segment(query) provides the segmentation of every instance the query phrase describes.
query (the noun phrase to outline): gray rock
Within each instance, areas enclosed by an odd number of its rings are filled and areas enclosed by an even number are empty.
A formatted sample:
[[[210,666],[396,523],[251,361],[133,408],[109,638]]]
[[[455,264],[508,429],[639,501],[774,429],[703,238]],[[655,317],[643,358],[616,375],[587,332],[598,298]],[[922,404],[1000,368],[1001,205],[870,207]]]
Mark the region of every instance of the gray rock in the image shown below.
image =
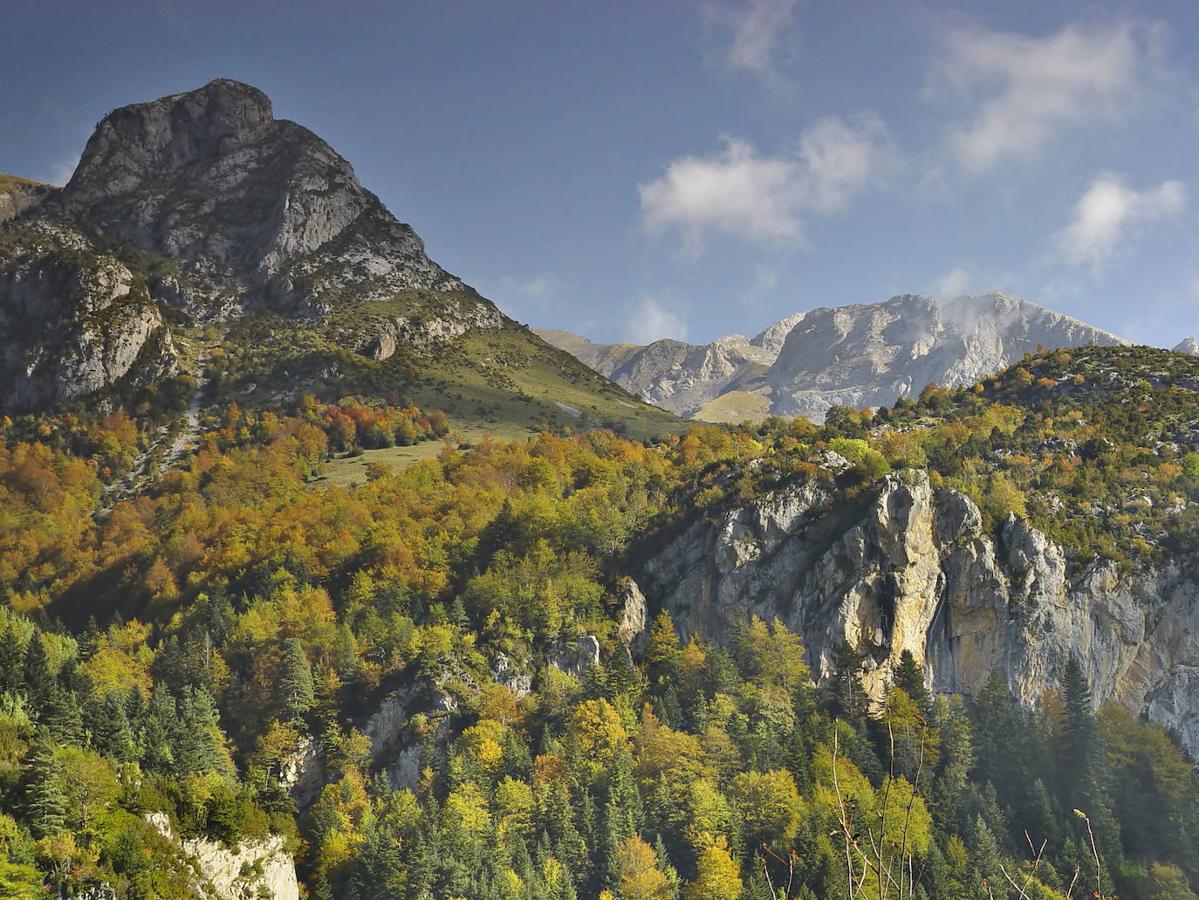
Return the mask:
[[[1190,753],[1199,755],[1199,588],[1181,563],[1121,573],[1108,561],[1083,561],[1071,566],[1064,551],[1026,521],[1013,516],[1002,523],[997,540],[982,532],[979,511],[967,497],[948,490],[932,491],[924,471],[905,471],[882,478],[866,513],[847,518],[844,509],[830,506],[818,479],[795,485],[710,521],[699,521],[650,555],[636,576],[651,606],[668,610],[683,638],[696,633],[719,641],[749,615],[780,620],[803,638],[815,677],[831,676],[835,650],[846,641],[864,657],[862,680],[870,696],[881,697],[904,649],[925,665],[931,685],[940,692],[973,693],[998,669],[1021,701],[1031,706],[1058,685],[1065,663],[1077,657],[1090,681],[1095,704],[1113,702],[1177,730]],[[779,507],[794,512],[783,527],[763,528],[762,522],[776,522]]]
[[[577,676],[583,674],[600,663],[600,644],[594,635],[583,635],[571,641],[560,637],[547,655],[547,662],[564,673]]]
[[[190,860],[195,872],[195,879],[190,886],[192,894],[200,900],[259,900],[264,897],[273,900],[299,900],[299,888],[293,860],[285,851],[283,837],[272,835],[262,840],[243,841],[231,848],[203,838],[179,838],[173,832],[169,818],[163,813],[149,813],[145,819],[165,838],[176,843]]]

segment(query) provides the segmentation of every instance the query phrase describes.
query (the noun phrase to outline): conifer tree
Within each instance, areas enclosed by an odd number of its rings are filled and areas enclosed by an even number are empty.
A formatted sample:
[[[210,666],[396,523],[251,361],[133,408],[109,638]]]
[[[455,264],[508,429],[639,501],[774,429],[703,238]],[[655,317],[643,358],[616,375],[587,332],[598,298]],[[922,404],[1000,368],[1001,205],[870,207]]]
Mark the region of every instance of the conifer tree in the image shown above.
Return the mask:
[[[295,638],[289,638],[284,642],[279,685],[279,695],[287,721],[295,723],[302,721],[311,710],[315,701],[315,691],[312,671],[302,644]]]
[[[29,641],[26,650],[23,669],[23,678],[26,695],[31,709],[36,715],[40,715],[55,689],[54,678],[50,670],[47,652],[40,633],[35,632]]]
[[[23,812],[35,837],[44,837],[58,833],[63,829],[67,810],[67,803],[62,786],[62,768],[55,756],[50,737],[43,729],[38,731],[22,763],[22,790]]]
[[[0,691],[13,692],[19,691],[24,685],[24,671],[25,649],[21,644],[19,636],[15,627],[9,625],[0,630]]]
[[[906,649],[901,652],[900,660],[894,675],[894,685],[904,691],[915,703],[927,719],[931,710],[930,695],[925,685],[925,677],[923,668],[918,664],[910,650]]]

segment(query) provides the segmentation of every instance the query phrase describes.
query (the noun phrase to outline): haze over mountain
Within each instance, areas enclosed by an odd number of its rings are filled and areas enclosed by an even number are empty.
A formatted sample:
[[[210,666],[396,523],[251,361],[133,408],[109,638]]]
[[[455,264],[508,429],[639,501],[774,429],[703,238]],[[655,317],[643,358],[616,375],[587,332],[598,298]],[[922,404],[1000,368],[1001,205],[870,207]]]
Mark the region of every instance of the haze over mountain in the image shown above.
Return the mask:
[[[358,180],[350,164],[309,129],[273,116],[271,101],[259,89],[220,78],[197,90],[117,109],[99,122],[70,181],[60,190],[8,177],[0,185],[0,410],[32,411],[63,403],[127,400],[171,380],[212,383],[214,396],[246,402],[274,401],[301,391],[379,394],[391,391],[419,402],[429,398],[461,417],[532,425],[588,419],[662,427],[669,419],[629,398],[504,316],[491,302],[429,259],[415,230],[397,220]],[[217,356],[221,370],[206,374],[206,363]]]
[[[922,295],[900,295],[879,303],[816,309],[791,315],[751,338],[733,334],[702,346],[666,339],[643,346],[630,344],[598,345],[569,332],[544,330],[537,333],[635,394],[679,415],[709,421],[757,420],[769,415],[804,416],[820,422],[831,405],[878,407],[918,393],[930,382],[949,387],[969,384],[1040,348],[1071,347],[1086,344],[1126,344],[1119,336],[1019,298],[993,293],[979,296],[964,296],[942,304]]]

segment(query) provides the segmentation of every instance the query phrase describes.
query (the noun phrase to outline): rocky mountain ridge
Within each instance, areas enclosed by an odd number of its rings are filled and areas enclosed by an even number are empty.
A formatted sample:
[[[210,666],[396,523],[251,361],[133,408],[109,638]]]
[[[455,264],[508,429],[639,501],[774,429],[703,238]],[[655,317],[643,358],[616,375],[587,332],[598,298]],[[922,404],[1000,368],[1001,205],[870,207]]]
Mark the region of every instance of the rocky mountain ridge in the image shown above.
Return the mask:
[[[1125,343],[1122,338],[1030,302],[998,293],[942,303],[919,295],[901,295],[879,303],[815,309],[790,316],[750,339],[736,334],[703,346],[665,340],[648,345],[598,345],[562,332],[545,331],[540,334],[632,392],[679,415],[711,421],[756,420],[770,414],[807,417],[819,422],[832,405],[881,406],[918,393],[929,382],[951,387],[968,384],[1015,361],[1038,348]]]
[[[115,393],[152,392],[167,379],[202,382],[197,360],[208,357],[199,334],[203,329],[225,336],[223,355],[245,363],[239,380],[207,379],[243,403],[253,391],[271,403],[300,390],[345,392],[356,378],[380,394],[425,392],[442,401],[457,392],[472,415],[480,406],[451,388],[466,379],[478,395],[494,396],[494,381],[509,381],[538,421],[565,418],[549,398],[571,392],[614,419],[632,415],[666,425],[670,419],[642,406],[501,314],[495,305],[430,259],[416,231],[393,216],[332,147],[306,128],[275,116],[268,96],[250,85],[219,78],[201,88],[114,110],[98,123],[67,186],[55,189],[8,177],[0,182],[0,411],[29,413],[85,400],[112,405]],[[437,348],[474,338],[487,345],[442,355]],[[421,386],[421,371],[436,371],[436,389]],[[545,400],[527,395],[529,387],[546,395]],[[567,381],[573,388],[539,382]]]
[[[1188,337],[1174,347],[1174,352],[1181,353],[1193,356],[1199,356],[1199,341],[1194,337]]]

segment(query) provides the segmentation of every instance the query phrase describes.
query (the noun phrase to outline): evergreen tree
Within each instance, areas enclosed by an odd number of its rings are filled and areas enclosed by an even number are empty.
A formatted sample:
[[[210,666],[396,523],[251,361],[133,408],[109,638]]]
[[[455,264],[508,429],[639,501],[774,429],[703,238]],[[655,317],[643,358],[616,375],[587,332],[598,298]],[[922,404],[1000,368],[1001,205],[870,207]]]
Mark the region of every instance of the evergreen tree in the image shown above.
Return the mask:
[[[48,655],[40,633],[35,632],[27,644],[23,670],[23,678],[26,695],[33,713],[40,716],[54,691],[55,685],[54,678],[50,670]]]
[[[56,757],[49,735],[43,730],[38,730],[22,763],[22,790],[23,812],[31,830],[35,837],[44,837],[58,833],[63,829],[67,810],[67,802],[62,785],[62,768]]]
[[[312,670],[302,645],[297,638],[289,638],[284,642],[279,685],[279,697],[287,720],[294,723],[301,722],[312,709],[315,701],[315,692]]]
[[[931,708],[931,697],[925,685],[925,676],[923,668],[918,664],[910,650],[904,649],[901,654],[900,660],[894,675],[894,685],[904,691],[917,705],[927,720],[930,716]]]
[[[173,744],[175,771],[182,774],[213,772],[221,774],[232,774],[231,762],[224,747],[224,739],[218,724],[218,715],[211,697],[205,689],[187,687],[183,691],[179,701],[177,727],[173,736]]]
[[[116,691],[109,691],[99,705],[102,712],[92,734],[92,744],[100,752],[124,762],[133,761],[137,755],[132,732],[126,714],[124,701]]]
[[[22,689],[24,685],[24,673],[25,649],[21,644],[19,634],[14,626],[9,625],[0,630],[0,691],[9,692],[16,692]]]

